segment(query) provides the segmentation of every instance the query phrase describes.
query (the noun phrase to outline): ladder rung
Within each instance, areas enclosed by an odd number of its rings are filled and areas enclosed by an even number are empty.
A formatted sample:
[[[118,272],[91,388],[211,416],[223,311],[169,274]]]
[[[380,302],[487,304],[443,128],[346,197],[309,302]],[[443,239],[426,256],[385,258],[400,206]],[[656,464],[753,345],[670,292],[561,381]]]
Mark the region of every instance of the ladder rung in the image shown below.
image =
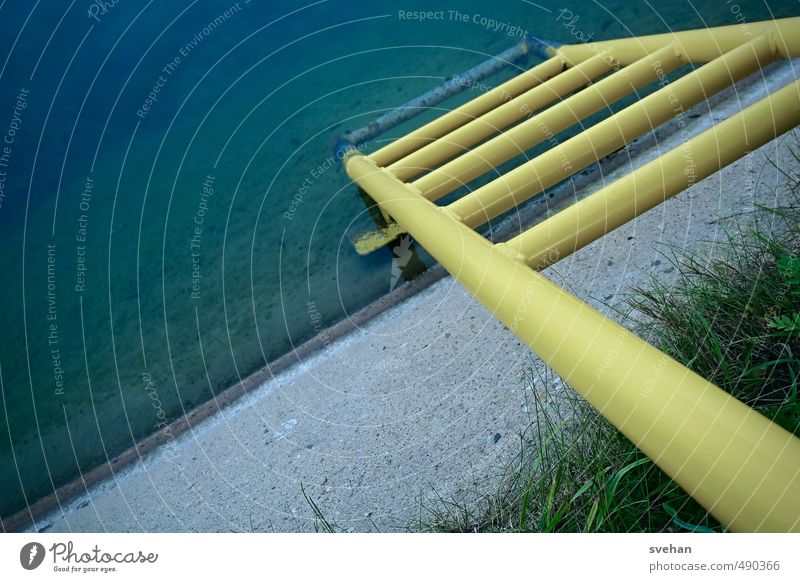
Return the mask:
[[[436,140],[426,144],[419,149],[388,167],[398,179],[407,180],[463,152],[469,147],[498,132],[574,91],[579,89],[615,67],[615,62],[606,55],[597,55],[533,88],[521,95],[471,121]]]
[[[647,211],[699,181],[800,124],[800,81],[796,81],[779,90],[634,171],[524,232],[502,245],[516,256],[522,256],[530,267],[540,270],[565,257]],[[691,160],[691,172],[687,172],[687,160]]]
[[[438,138],[500,105],[509,99],[515,97],[557,75],[564,69],[565,61],[561,56],[555,56],[531,69],[524,71],[506,82],[417,129],[374,152],[368,156],[379,165],[384,167],[398,160],[433,140]]]
[[[414,186],[421,190],[428,199],[436,200],[488,171],[534,147],[589,116],[605,108],[639,88],[657,79],[663,74],[671,71],[685,63],[684,57],[669,45],[607,77],[502,134],[455,159],[414,182]]]

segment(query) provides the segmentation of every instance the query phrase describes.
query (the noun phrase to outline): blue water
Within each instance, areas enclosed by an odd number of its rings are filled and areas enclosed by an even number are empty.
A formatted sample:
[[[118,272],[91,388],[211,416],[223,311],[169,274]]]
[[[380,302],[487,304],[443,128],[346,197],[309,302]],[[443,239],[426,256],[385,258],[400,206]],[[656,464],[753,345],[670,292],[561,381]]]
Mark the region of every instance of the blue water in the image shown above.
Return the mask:
[[[390,290],[392,255],[387,249],[363,258],[354,253],[349,239],[372,224],[363,203],[329,153],[333,135],[359,126],[514,43],[523,29],[569,43],[577,32],[599,39],[798,15],[797,3],[703,0],[652,4],[615,0],[600,4],[586,0],[535,4],[516,0],[440,2],[270,1],[20,1],[0,2],[0,306],[0,516],[8,516],[96,466],[315,334],[317,328],[338,321]],[[407,12],[441,10],[439,17],[421,22]],[[397,136],[426,119],[426,115],[384,137]],[[509,76],[506,72],[486,81],[492,85]]]

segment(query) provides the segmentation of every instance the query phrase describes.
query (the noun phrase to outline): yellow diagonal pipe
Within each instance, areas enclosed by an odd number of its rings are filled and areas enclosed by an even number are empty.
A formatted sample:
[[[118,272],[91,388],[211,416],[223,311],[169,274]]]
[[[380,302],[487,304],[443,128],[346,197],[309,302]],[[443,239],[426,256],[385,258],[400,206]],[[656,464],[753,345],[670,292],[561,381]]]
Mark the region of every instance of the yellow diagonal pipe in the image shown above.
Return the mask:
[[[345,161],[347,173],[498,318],[576,390],[715,517],[734,531],[800,531],[800,440],[554,284],[519,261],[513,259],[457,220],[452,214],[429,201],[360,154],[351,154]]]
[[[754,40],[731,51],[690,73],[581,133],[454,202],[448,208],[466,224],[475,227],[496,217],[592,163],[620,148],[690,107],[779,58],[770,35],[764,34]]]
[[[782,58],[800,57],[800,16],[782,19],[744,23],[726,26],[676,32],[572,45],[564,45],[557,49],[549,49],[550,54],[563,56],[571,62],[580,62],[602,52],[610,51],[621,64],[628,64],[635,61],[667,44],[676,44],[692,63],[708,62],[764,33],[772,33],[777,51]]]
[[[554,139],[554,135],[612,104],[637,89],[657,79],[686,62],[674,47],[666,46],[540,113],[491,140],[467,152],[415,181],[414,186],[422,191],[428,199],[434,201],[475,178],[545,141]],[[446,137],[450,150],[463,151],[478,140],[465,141],[456,131]],[[608,55],[600,55],[587,62],[598,59],[608,61]],[[416,160],[417,166],[425,163],[422,159]],[[559,80],[565,73],[550,81]]]
[[[800,124],[800,80],[790,84],[641,167],[503,244],[508,252],[522,256],[532,268],[540,270],[563,258],[650,209],[764,144]]]
[[[427,144],[389,166],[393,174],[401,180],[406,180],[438,165],[449,158],[462,153],[469,147],[498,132],[523,118],[586,85],[596,78],[614,68],[617,64],[607,55],[597,55],[531,89],[523,94],[474,119],[437,140]]]
[[[508,100],[517,96],[559,74],[565,66],[565,58],[558,56],[554,56],[546,61],[516,76],[502,84],[396,140],[369,155],[381,166],[386,166],[398,160],[433,140],[445,135],[460,126],[499,106]]]

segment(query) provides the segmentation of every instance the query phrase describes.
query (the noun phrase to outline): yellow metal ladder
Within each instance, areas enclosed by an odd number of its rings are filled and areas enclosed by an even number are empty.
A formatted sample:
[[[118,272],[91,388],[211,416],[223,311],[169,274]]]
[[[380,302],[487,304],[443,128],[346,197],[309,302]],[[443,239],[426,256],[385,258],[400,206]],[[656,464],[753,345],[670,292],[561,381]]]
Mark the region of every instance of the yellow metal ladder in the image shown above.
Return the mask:
[[[548,48],[548,60],[371,154],[350,148],[343,157],[346,171],[392,221],[387,231],[367,243],[373,249],[405,230],[568,383],[723,524],[733,531],[800,531],[800,440],[556,285],[537,272],[800,124],[800,81],[792,83],[507,242],[494,244],[473,230],[645,134],[690,107],[777,60],[800,56],[800,17],[749,24]],[[662,86],[653,93],[444,207],[435,201],[644,86],[664,79]],[[669,84],[665,75],[686,64],[701,65]]]

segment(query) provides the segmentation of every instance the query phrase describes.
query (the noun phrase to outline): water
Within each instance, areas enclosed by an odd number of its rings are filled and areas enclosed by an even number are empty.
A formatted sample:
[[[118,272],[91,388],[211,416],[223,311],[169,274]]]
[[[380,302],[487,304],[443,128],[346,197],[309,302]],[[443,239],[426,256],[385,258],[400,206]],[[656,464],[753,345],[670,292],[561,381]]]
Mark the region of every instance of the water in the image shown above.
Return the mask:
[[[6,2],[0,5],[1,85],[0,99],[0,209],[0,373],[3,413],[0,417],[0,515],[7,516],[69,482],[313,335],[316,327],[336,322],[389,291],[392,280],[390,251],[359,258],[352,249],[350,237],[372,224],[360,199],[329,151],[330,138],[410,99],[516,41],[522,29],[567,42],[579,33],[600,39],[795,15],[795,2],[670,2],[667,7],[615,0],[600,5],[584,0],[538,7],[522,0],[438,2],[439,19],[421,22],[406,13],[431,9],[429,2],[291,2],[287,1],[77,2]],[[486,81],[493,84],[508,76],[505,72]]]

